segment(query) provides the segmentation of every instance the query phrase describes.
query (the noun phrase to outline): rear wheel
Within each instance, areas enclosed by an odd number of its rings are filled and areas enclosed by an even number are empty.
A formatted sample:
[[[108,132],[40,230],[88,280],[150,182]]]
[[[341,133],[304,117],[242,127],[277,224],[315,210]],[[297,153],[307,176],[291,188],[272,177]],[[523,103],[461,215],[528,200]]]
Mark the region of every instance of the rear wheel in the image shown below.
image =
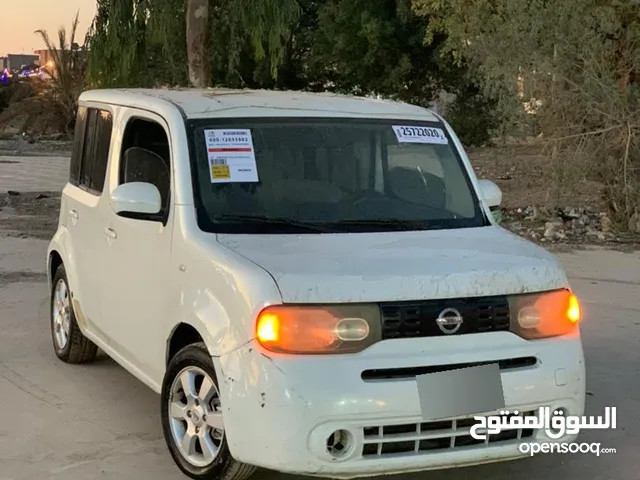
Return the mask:
[[[66,363],[73,364],[89,363],[94,360],[97,354],[97,346],[82,334],[77,323],[65,269],[62,264],[57,269],[52,282],[50,309],[50,321],[54,350],[58,358]]]
[[[163,383],[161,399],[161,414],[164,437],[170,452],[176,464],[185,475],[197,480],[245,480],[255,471],[255,467],[241,463],[232,458],[226,440],[222,409],[217,378],[211,358],[204,344],[198,343],[183,348],[170,361]]]

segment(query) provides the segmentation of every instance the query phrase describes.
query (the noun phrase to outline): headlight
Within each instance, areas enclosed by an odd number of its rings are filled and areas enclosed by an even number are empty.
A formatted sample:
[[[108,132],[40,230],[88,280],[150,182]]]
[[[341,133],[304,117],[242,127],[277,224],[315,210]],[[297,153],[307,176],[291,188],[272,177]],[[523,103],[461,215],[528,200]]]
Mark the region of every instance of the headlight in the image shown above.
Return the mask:
[[[338,354],[359,352],[381,340],[381,314],[378,305],[365,304],[361,305],[293,306],[280,305],[265,308],[258,317],[256,324],[256,338],[263,347],[274,352],[296,354]]]
[[[575,330],[581,319],[581,309],[577,298],[568,290],[558,290],[550,292],[514,296],[509,298],[509,305],[511,314],[510,325],[510,330],[525,339],[539,339],[569,334]]]

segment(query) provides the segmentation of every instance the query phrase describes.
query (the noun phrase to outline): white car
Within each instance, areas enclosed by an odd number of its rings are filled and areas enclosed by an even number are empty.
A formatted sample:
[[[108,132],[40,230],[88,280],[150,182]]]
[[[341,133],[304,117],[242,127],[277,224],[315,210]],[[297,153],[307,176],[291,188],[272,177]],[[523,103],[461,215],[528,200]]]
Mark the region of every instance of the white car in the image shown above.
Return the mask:
[[[162,426],[169,451],[181,471],[195,479],[241,480],[259,467],[300,474],[347,478],[479,464],[526,456],[519,449],[520,442],[571,442],[575,434],[552,439],[544,429],[524,427],[478,437],[471,435],[474,417],[490,415],[505,409],[531,419],[542,406],[571,415],[583,415],[585,399],[585,368],[579,328],[580,308],[561,267],[550,253],[497,226],[490,213],[502,200],[496,184],[477,180],[465,151],[448,123],[429,110],[401,103],[326,94],[220,90],[96,90],[81,94],[69,181],[62,194],[59,227],[48,249],[52,335],[56,355],[66,363],[91,362],[99,348],[161,396]]]

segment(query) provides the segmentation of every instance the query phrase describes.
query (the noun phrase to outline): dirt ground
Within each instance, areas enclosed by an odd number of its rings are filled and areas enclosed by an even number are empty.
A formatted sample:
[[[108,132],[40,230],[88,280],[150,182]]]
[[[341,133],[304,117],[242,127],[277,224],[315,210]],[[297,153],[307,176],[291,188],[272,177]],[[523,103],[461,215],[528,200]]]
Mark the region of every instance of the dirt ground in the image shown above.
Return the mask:
[[[16,135],[0,134],[0,156],[21,155],[21,156],[38,155],[53,155],[58,156],[62,154],[70,154],[72,147],[71,141],[55,139],[57,136],[47,139],[43,139],[30,143],[32,140]]]
[[[21,193],[17,195],[12,195],[5,193],[0,193],[0,236],[26,238],[50,239],[55,232],[57,226],[60,202],[60,192],[41,192],[39,193]]]
[[[534,206],[541,208],[552,208],[556,206],[589,208],[595,211],[604,211],[605,207],[601,195],[601,185],[596,182],[587,181],[574,173],[573,178],[563,184],[561,188],[557,188],[551,179],[553,167],[543,146],[539,144],[515,145],[476,148],[468,149],[468,154],[479,179],[492,179],[503,191],[503,202],[502,207],[507,209]]]

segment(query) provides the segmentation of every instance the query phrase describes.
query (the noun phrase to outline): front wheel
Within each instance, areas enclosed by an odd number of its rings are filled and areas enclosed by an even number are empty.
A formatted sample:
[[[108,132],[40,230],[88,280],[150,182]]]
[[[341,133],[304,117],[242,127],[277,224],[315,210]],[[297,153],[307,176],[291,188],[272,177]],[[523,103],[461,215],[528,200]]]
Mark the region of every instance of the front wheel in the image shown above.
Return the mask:
[[[255,471],[255,467],[238,462],[232,458],[227,444],[217,378],[212,361],[204,344],[198,343],[183,348],[172,358],[168,366],[163,383],[161,397],[161,416],[164,436],[169,450],[176,464],[183,473],[196,480],[245,480]]]

